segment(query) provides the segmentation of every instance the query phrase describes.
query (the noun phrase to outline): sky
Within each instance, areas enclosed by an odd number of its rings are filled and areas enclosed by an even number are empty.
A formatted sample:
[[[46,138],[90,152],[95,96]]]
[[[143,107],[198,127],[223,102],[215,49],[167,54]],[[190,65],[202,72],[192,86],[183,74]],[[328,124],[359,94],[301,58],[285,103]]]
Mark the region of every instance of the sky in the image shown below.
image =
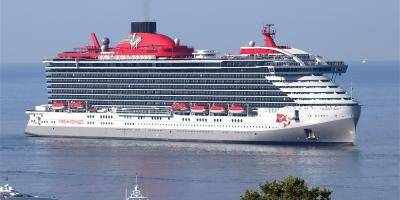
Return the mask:
[[[263,24],[274,23],[277,31],[276,42],[281,45],[287,45],[304,50],[316,55],[321,55],[327,60],[358,61],[365,58],[369,60],[399,60],[399,0],[281,0],[277,1],[267,0],[167,0],[35,0],[1,0],[1,41],[0,63],[34,63],[39,62],[43,59],[53,57],[59,52],[71,50],[75,47],[82,47],[86,45],[91,45],[90,32],[95,32],[99,38],[109,37],[112,46],[129,33],[131,21],[142,21],[148,18],[157,21],[157,31],[173,38],[180,38],[182,44],[192,46],[196,49],[213,49],[223,53],[238,54],[241,46],[246,46],[250,40],[255,40],[257,45],[263,45],[263,38],[260,32]]]

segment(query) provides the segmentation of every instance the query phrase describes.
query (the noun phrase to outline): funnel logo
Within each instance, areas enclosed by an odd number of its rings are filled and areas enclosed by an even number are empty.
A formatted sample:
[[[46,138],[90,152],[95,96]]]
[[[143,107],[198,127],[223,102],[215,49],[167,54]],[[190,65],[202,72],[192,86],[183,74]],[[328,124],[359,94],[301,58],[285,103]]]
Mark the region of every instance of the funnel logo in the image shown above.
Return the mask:
[[[291,118],[286,115],[282,114],[277,114],[276,122],[281,123],[285,126],[284,127],[288,126],[289,124],[290,126]]]
[[[129,42],[131,46],[131,48],[135,48],[136,49],[138,48],[138,44],[142,41],[142,38],[136,35],[136,33],[134,33],[130,39]]]

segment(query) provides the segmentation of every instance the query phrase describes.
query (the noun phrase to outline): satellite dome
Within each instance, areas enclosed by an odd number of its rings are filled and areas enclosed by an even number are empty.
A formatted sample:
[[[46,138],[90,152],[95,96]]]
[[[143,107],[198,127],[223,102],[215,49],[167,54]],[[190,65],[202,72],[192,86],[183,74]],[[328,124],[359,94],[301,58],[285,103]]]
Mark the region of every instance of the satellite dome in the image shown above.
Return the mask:
[[[255,46],[255,42],[254,41],[250,41],[249,44],[250,47],[254,47]]]
[[[180,39],[179,38],[175,38],[174,40],[175,46],[179,46],[180,42]]]
[[[109,38],[105,37],[102,39],[102,44],[105,45],[109,45],[110,41]]]

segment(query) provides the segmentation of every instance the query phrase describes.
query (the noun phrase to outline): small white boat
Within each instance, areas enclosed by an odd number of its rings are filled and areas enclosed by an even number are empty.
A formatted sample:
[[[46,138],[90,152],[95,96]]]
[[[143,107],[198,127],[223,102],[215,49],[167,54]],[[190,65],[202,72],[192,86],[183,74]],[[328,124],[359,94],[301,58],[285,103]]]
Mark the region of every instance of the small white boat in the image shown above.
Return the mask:
[[[27,194],[21,193],[13,189],[9,184],[6,184],[0,187],[0,199],[3,200],[3,199],[6,200],[54,200],[56,199],[50,198],[44,198]]]
[[[136,182],[134,188],[134,189],[129,196],[125,195],[126,197],[126,199],[124,200],[139,200],[137,199],[144,200],[148,200],[148,198],[142,195],[141,191],[139,189],[137,178],[137,174],[136,177]]]
[[[361,63],[363,64],[367,63],[367,59],[363,58],[365,59],[362,59]]]

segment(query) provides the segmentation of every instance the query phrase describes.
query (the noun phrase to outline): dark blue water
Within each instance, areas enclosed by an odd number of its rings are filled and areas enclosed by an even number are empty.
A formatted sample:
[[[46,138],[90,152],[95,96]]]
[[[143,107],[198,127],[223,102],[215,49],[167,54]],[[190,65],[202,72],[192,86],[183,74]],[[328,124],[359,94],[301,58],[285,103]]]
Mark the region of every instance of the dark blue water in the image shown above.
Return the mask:
[[[123,199],[126,185],[134,183],[135,173],[139,173],[139,182],[145,194],[153,199],[238,199],[247,188],[255,188],[260,183],[266,180],[281,179],[290,175],[302,177],[312,185],[325,186],[332,189],[334,199],[399,199],[399,63],[391,62],[370,62],[366,64],[350,63],[349,71],[337,79],[346,90],[350,85],[350,78],[352,78],[354,93],[363,106],[357,132],[356,146],[291,146],[187,143],[84,139],[39,138],[25,136],[23,132],[26,121],[24,110],[46,102],[46,93],[44,71],[41,64],[2,64],[1,69],[1,94],[0,177],[8,176],[12,185],[24,192],[45,196],[55,196],[61,200],[84,199]]]

